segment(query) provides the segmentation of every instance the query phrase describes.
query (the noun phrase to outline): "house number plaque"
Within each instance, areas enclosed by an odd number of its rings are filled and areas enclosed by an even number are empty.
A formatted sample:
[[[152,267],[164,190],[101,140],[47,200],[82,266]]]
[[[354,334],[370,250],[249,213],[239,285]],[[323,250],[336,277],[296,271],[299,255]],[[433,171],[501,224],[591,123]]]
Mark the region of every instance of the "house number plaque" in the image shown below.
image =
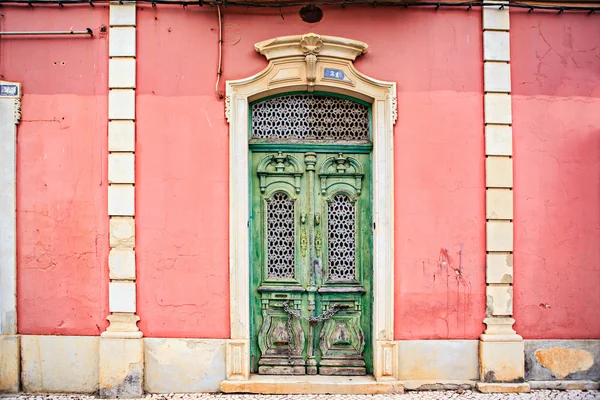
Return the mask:
[[[330,68],[324,68],[324,78],[327,78],[339,80],[345,80],[345,75],[343,70]]]

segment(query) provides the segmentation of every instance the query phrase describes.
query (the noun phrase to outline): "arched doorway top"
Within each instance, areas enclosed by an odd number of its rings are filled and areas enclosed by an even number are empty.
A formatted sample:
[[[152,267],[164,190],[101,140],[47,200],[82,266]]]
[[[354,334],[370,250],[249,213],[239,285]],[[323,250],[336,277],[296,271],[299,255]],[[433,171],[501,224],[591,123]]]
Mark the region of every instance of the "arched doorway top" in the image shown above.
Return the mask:
[[[232,95],[246,98],[250,101],[275,94],[293,91],[304,91],[308,92],[319,91],[343,94],[371,103],[376,99],[386,99],[389,114],[393,124],[397,118],[396,103],[396,83],[381,81],[364,75],[354,67],[353,62],[357,57],[367,52],[368,47],[366,43],[350,39],[307,33],[309,34],[279,37],[260,42],[255,45],[256,51],[265,56],[269,62],[266,68],[257,74],[244,79],[228,81],[226,92],[226,117],[229,122],[231,117]]]

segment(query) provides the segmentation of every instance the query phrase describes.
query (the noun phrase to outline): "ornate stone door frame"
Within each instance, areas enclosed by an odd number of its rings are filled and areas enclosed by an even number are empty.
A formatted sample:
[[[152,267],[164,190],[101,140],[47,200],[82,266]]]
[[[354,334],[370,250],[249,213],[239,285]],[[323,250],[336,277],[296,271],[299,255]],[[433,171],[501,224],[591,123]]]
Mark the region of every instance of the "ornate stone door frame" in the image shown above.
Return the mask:
[[[394,241],[393,126],[397,117],[396,102],[396,84],[373,79],[362,74],[353,67],[353,60],[367,51],[367,44],[358,41],[309,33],[304,35],[280,37],[255,44],[255,49],[269,60],[268,66],[261,72],[249,78],[226,82],[226,118],[230,125],[230,227],[230,339],[227,344],[227,380],[249,380],[250,322],[249,287],[250,262],[249,257],[249,146],[249,102],[274,94],[297,91],[318,91],[340,93],[372,103],[373,177],[373,306],[374,372],[377,380],[397,380],[397,347],[394,341]]]

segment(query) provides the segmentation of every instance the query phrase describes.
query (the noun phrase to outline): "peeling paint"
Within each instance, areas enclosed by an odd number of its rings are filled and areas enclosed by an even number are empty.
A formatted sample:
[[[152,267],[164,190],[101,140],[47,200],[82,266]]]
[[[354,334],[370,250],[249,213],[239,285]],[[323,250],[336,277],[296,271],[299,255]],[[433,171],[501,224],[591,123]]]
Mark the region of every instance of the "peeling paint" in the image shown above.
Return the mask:
[[[570,374],[580,371],[584,371],[592,367],[594,363],[594,358],[589,352],[578,349],[569,349],[556,347],[545,349],[540,349],[535,352],[535,357],[540,364],[551,371],[554,376],[559,379],[564,379]]]

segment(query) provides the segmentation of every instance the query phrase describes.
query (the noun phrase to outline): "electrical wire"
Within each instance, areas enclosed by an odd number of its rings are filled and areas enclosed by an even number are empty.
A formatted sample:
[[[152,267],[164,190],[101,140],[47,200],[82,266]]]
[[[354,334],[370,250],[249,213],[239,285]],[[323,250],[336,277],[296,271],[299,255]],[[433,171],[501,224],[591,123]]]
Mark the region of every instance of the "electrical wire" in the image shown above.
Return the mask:
[[[219,32],[218,33],[219,37],[218,42],[218,60],[217,77],[215,87],[215,92],[218,98],[221,99],[223,98],[223,94],[220,91],[218,86],[219,84],[220,78],[222,74],[222,42],[223,44],[222,37],[222,19],[221,14],[220,5],[217,5],[218,23],[218,28]]]
[[[353,5],[388,6],[393,6],[405,8],[412,7],[434,7],[438,9],[444,7],[465,7],[469,10],[473,7],[492,6],[528,9],[530,12],[537,10],[558,11],[559,14],[568,11],[588,11],[588,15],[600,11],[600,0],[578,0],[576,5],[569,5],[573,2],[562,0],[544,0],[541,5],[537,1],[504,3],[481,1],[424,1],[362,0],[338,1],[334,0],[314,1],[276,1],[262,2],[247,0],[207,0],[137,0],[138,4],[143,3],[155,5],[160,4],[166,5],[199,6],[207,5],[212,6],[237,6],[247,8],[268,8],[299,7],[307,5],[324,6],[340,6],[344,8]],[[61,7],[72,5],[90,5],[107,3],[111,0],[0,0],[0,5],[22,5],[26,6],[41,5],[57,5]]]

